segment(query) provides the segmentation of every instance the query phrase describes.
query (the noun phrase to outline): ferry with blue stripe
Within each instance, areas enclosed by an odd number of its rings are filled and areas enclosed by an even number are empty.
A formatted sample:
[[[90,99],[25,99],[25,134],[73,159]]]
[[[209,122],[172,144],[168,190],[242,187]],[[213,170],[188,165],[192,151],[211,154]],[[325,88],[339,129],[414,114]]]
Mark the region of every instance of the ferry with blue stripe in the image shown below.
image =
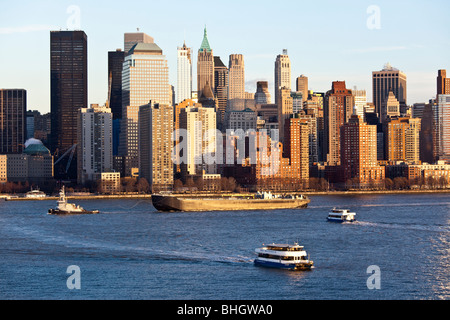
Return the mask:
[[[314,262],[310,260],[303,246],[296,244],[293,245],[287,244],[276,244],[266,245],[263,247],[255,250],[257,257],[254,262],[255,265],[264,267],[293,270],[312,270]]]

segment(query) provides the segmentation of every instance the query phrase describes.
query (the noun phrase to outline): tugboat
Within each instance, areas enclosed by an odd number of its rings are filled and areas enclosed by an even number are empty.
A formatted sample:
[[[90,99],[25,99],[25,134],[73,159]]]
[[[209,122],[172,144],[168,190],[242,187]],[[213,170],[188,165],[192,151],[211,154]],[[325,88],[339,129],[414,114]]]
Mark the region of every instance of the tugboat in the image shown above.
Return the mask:
[[[55,209],[49,209],[48,214],[53,215],[63,215],[84,214],[98,214],[99,212],[98,210],[92,211],[88,211],[77,205],[70,203],[67,202],[67,199],[65,195],[65,190],[64,186],[63,186],[59,194],[59,198],[57,201],[57,208]]]
[[[353,222],[357,219],[355,218],[356,214],[357,213],[351,212],[347,209],[339,209],[333,208],[333,209],[329,214],[327,220],[331,222],[340,222],[338,223],[347,222]]]
[[[292,270],[312,270],[314,262],[310,260],[303,246],[301,246],[296,243],[294,245],[286,244],[275,244],[267,245],[261,248],[256,249],[255,251],[258,255],[254,262],[255,265],[259,266]]]

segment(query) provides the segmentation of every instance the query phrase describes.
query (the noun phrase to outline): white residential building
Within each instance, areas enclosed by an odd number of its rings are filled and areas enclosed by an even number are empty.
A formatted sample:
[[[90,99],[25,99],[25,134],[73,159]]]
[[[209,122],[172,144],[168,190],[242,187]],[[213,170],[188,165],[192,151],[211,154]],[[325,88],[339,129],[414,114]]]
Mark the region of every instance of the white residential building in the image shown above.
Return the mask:
[[[77,148],[78,152],[78,184],[84,184],[89,181],[98,181],[101,177],[101,173],[107,172],[111,172],[113,168],[112,141],[112,116],[111,109],[105,106],[101,107],[97,105],[91,105],[91,108],[83,108],[78,111],[78,144]]]

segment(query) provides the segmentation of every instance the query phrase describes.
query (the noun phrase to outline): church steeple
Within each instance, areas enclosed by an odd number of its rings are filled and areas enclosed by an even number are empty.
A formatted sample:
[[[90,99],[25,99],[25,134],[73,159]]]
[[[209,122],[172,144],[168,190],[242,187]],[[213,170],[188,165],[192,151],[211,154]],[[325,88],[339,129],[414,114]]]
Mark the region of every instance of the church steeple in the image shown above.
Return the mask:
[[[207,32],[206,27],[205,25],[204,33],[204,37],[200,48],[199,51],[203,51],[210,52],[212,51],[210,47],[209,42],[207,36]]]

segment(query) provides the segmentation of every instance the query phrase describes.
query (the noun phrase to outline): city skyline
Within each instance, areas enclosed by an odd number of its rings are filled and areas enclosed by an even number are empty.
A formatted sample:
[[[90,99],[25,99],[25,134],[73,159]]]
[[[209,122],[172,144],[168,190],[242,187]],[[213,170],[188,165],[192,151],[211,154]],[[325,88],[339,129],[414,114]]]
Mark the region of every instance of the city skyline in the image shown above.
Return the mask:
[[[302,74],[308,77],[310,89],[319,92],[326,92],[334,81],[346,81],[348,89],[358,88],[367,91],[368,102],[372,96],[371,75],[373,71],[380,71],[388,61],[408,76],[408,105],[420,102],[427,102],[436,96],[436,70],[447,68],[450,45],[447,35],[450,29],[445,14],[450,5],[445,1],[419,2],[398,1],[394,3],[383,1],[350,1],[343,6],[338,6],[333,2],[323,0],[321,4],[292,1],[281,6],[268,1],[239,3],[240,9],[228,17],[230,24],[219,22],[217,17],[226,12],[234,1],[225,5],[214,3],[202,8],[200,16],[188,25],[181,19],[172,19],[178,16],[195,14],[198,1],[140,4],[138,8],[132,0],[127,11],[123,11],[118,3],[99,4],[80,1],[76,3],[49,1],[45,2],[6,3],[1,13],[0,38],[5,47],[15,48],[13,56],[10,50],[3,50],[0,54],[3,61],[7,61],[0,76],[0,88],[24,88],[28,93],[28,109],[50,112],[50,94],[49,51],[51,30],[81,29],[88,35],[88,104],[103,104],[107,99],[108,52],[123,47],[123,34],[139,30],[154,38],[167,57],[169,68],[169,83],[176,86],[177,60],[177,48],[185,43],[192,49],[194,62],[201,43],[205,24],[208,31],[208,39],[215,55],[227,62],[230,54],[243,54],[245,61],[245,91],[256,92],[256,81],[268,81],[270,94],[274,97],[273,69],[276,57],[286,48],[292,64],[292,82]],[[284,13],[283,24],[275,17]],[[193,87],[196,88],[196,74],[193,74]],[[34,49],[32,56],[27,49],[31,45]],[[152,19],[148,19],[148,13],[152,13]],[[293,10],[285,10],[290,5]],[[170,25],[163,22],[170,20]]]

